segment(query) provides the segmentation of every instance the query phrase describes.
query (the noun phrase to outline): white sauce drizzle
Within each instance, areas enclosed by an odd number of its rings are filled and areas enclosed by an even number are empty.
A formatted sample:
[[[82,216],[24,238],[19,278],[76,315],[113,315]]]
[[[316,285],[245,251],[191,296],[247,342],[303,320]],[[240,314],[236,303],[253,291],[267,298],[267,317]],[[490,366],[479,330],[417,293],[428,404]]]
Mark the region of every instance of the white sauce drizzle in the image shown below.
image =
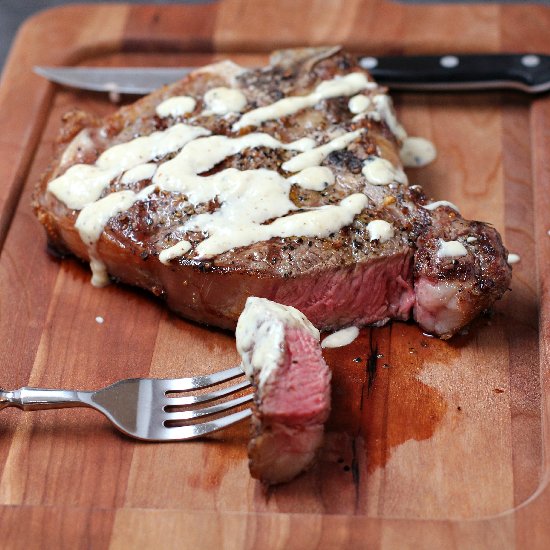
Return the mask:
[[[335,179],[334,173],[327,167],[319,166],[313,166],[304,169],[296,174],[290,177],[288,181],[292,184],[296,184],[305,189],[319,191],[323,191],[328,186],[334,183]]]
[[[128,142],[112,146],[100,155],[95,164],[102,169],[111,169],[116,168],[123,171],[178,150],[187,143],[201,136],[209,135],[210,131],[200,127],[179,123],[163,131],[156,131],[149,135],[136,138]]]
[[[181,256],[185,254],[192,248],[191,244],[187,241],[183,240],[173,246],[168,248],[161,251],[159,255],[159,259],[161,263],[168,265],[171,260]]]
[[[248,126],[257,126],[266,121],[276,119],[293,114],[305,108],[314,106],[322,100],[342,96],[351,96],[364,89],[369,88],[376,88],[377,84],[369,81],[364,73],[356,72],[344,76],[321,82],[312,93],[304,96],[295,96],[287,97],[269,105],[252,110],[244,114],[231,128],[235,131],[239,130]]]
[[[474,243],[478,241],[477,237],[472,236],[468,236],[470,237],[467,237],[466,241],[469,243]]]
[[[290,306],[285,306],[263,298],[249,297],[246,302],[245,307],[239,318],[236,329],[236,347],[242,359],[242,366],[247,377],[251,380],[255,378],[261,390],[271,376],[276,372],[284,360],[285,341],[285,328],[296,328],[307,330],[318,342],[320,338],[319,332],[300,311]]]
[[[83,242],[88,248],[88,252],[90,259],[90,264],[92,271],[92,286],[102,287],[109,283],[109,279],[105,264],[103,263],[98,254],[96,244],[110,218],[118,214],[127,210],[134,203],[136,194],[131,191],[119,191],[111,194],[99,200],[84,207],[77,219],[75,225]]]
[[[79,132],[67,146],[62,155],[59,163],[60,167],[64,167],[69,162],[70,162],[81,153],[87,151],[92,151],[95,149],[95,145],[90,136],[89,130],[86,128]]]
[[[296,207],[289,197],[291,182],[274,171],[264,169],[241,171],[231,168],[209,176],[200,176],[225,158],[248,148],[261,146],[302,150],[309,148],[315,143],[306,138],[286,145],[267,134],[256,133],[236,138],[213,136],[199,138],[185,145],[177,156],[159,167],[153,179],[153,185],[169,191],[183,193],[194,206],[216,199],[221,205],[216,211],[194,216],[179,229],[183,231],[201,231],[209,236],[196,247],[195,257],[201,258],[210,257],[234,248],[277,237],[302,236],[327,236],[352,222],[355,216],[363,210],[368,200],[366,196],[360,193],[347,197],[338,205],[325,206],[288,216]],[[192,246],[180,242],[162,252],[160,258],[165,263],[188,252]],[[325,150],[334,150],[337,145],[344,147],[348,141],[338,138],[336,145],[329,143],[324,146]],[[147,188],[133,198],[134,202],[146,192]],[[106,212],[100,220],[109,221]],[[265,221],[276,218],[272,223],[264,225]],[[128,195],[128,203],[132,200]]]
[[[381,243],[383,243],[389,240],[394,237],[395,232],[394,231],[393,225],[386,221],[382,220],[374,220],[368,223],[367,228],[370,237],[370,241],[377,240]]]
[[[321,344],[321,348],[331,348],[342,347],[350,344],[358,337],[359,333],[359,327],[352,326],[337,331],[331,334],[324,338]]]
[[[377,114],[382,118],[383,118],[390,129],[400,141],[404,141],[407,137],[407,133],[401,124],[397,120],[394,109],[392,100],[388,95],[382,94],[377,94],[373,99]]]
[[[183,124],[177,124],[164,131],[155,132],[148,136],[139,137],[126,143],[116,145],[106,150],[97,160],[95,165],[79,164],[72,166],[61,176],[48,183],[48,190],[71,209],[81,210],[87,205],[97,201],[103,191],[115,177],[124,172],[139,165],[178,150],[187,143],[201,136],[209,135],[209,131],[203,128],[190,126]]]
[[[277,237],[303,236],[308,237],[325,237],[345,226],[351,224],[354,218],[367,206],[368,198],[360,192],[347,197],[337,205],[329,205],[286,216],[280,210],[276,216],[272,216],[272,206],[262,209],[254,204],[250,204],[249,195],[245,190],[241,196],[233,197],[226,195],[220,195],[220,199],[228,198],[220,209],[210,214],[202,214],[194,217],[182,228],[186,230],[208,232],[208,237],[195,248],[195,258],[208,258],[237,247],[247,246],[255,242],[264,241]],[[288,193],[284,190],[277,196],[276,191],[272,195],[280,205],[287,201],[287,213],[297,208],[288,198]],[[265,186],[267,173],[256,182],[263,187]],[[263,225],[262,222],[273,217],[277,218],[272,223]],[[276,178],[276,173],[271,171],[272,177]]]
[[[153,163],[144,163],[146,164],[141,164],[134,167],[124,173],[121,178],[121,183],[126,184],[132,184],[141,181],[145,180],[152,179],[157,169],[157,165]]]
[[[364,161],[362,172],[368,182],[374,185],[387,185],[393,182],[403,183],[407,183],[407,177],[401,168],[396,168],[391,162],[383,158],[371,156]]]
[[[418,137],[406,137],[400,149],[400,158],[404,166],[409,167],[422,167],[434,161],[437,155],[436,149],[432,142],[424,138]]]
[[[92,285],[100,287],[107,285],[109,281],[108,274],[104,263],[97,254],[97,249],[96,245],[109,219],[118,214],[129,209],[138,200],[146,198],[157,187],[153,184],[141,190],[138,194],[129,190],[113,193],[100,200],[89,204],[82,209],[76,221],[75,226],[83,242],[87,246],[90,259],[90,265],[92,272]]]
[[[317,147],[311,138],[303,138],[287,145],[267,134],[254,133],[239,137],[211,136],[207,129],[180,123],[167,129],[111,147],[100,156],[94,165],[74,165],[61,176],[51,181],[47,188],[70,208],[81,210],[76,226],[83,241],[88,247],[93,276],[93,284],[102,285],[108,281],[107,270],[97,254],[96,244],[108,220],[157,189],[185,194],[193,205],[215,200],[221,205],[216,211],[191,217],[179,230],[185,231],[199,231],[208,236],[196,248],[196,257],[209,257],[234,248],[276,237],[303,236],[326,236],[351,223],[369,202],[365,194],[359,193],[346,197],[340,204],[324,206],[293,214],[297,208],[289,199],[290,186],[295,183],[309,189],[321,190],[334,182],[334,175],[329,168],[319,166],[331,152],[345,148],[366,129],[361,129],[340,135]],[[362,89],[378,87],[361,72],[322,82],[310,95],[289,97],[270,105],[248,112],[234,125],[234,129],[260,124],[264,121],[290,114],[327,98],[353,95]],[[274,171],[262,169],[240,171],[230,168],[209,176],[200,176],[229,156],[254,147],[284,148],[301,152],[282,165],[283,170],[296,173],[288,179]],[[217,88],[205,93],[205,104],[216,114],[241,111],[246,105],[246,98],[240,91],[228,88]],[[407,181],[404,172],[385,159],[371,158],[364,162],[363,173],[369,182],[378,185]],[[182,96],[168,99],[157,107],[159,116],[178,116],[195,108],[195,99]],[[401,140],[406,134],[397,122],[390,99],[379,94],[373,98],[376,109]],[[111,181],[121,175],[121,183],[129,184],[152,178],[152,184],[138,193],[121,191],[98,200]],[[188,241],[183,240],[160,253],[160,260],[166,263],[188,252],[192,247]],[[381,220],[375,220],[371,226],[371,241],[376,238],[382,242],[393,236],[393,226]],[[350,110],[368,108],[369,98],[359,93],[350,100]],[[152,161],[179,150],[177,157],[157,167]]]
[[[460,213],[459,208],[451,202],[449,201],[443,200],[439,200],[441,201],[435,201],[435,202],[424,205],[422,205],[422,208],[432,211],[436,209],[441,206],[446,206],[451,208],[457,212],[458,213]]]
[[[348,107],[351,113],[356,114],[360,114],[365,112],[370,107],[371,103],[371,99],[363,94],[359,94],[354,96],[350,99],[348,103]]]
[[[171,117],[175,118],[191,112],[195,109],[196,101],[193,97],[187,96],[175,96],[168,99],[159,104],[156,108],[157,115],[162,118]]]
[[[458,241],[445,241],[439,238],[439,246],[437,254],[438,258],[454,258],[466,256],[468,252],[467,251],[463,244]]]
[[[400,159],[405,167],[422,167],[434,161],[437,155],[436,149],[432,142],[424,138],[418,137],[409,137],[405,129],[397,120],[392,100],[389,96],[382,94],[378,94],[371,98],[362,94],[360,94],[351,98],[348,104],[349,111],[357,115],[352,120],[357,121],[367,116],[373,120],[379,121],[384,120],[390,129],[396,136],[401,143],[400,154]],[[405,180],[401,182],[406,184],[406,175],[401,179]],[[374,110],[369,111],[371,106],[374,106]]]
[[[155,175],[154,182],[167,191],[186,193],[192,205],[210,200],[216,196],[208,184],[232,185],[224,176],[237,173],[249,176],[254,170],[240,172],[234,169],[225,170],[208,178],[195,176],[209,170],[229,156],[237,154],[245,149],[257,147],[280,148],[302,151],[314,146],[314,141],[308,138],[285,144],[265,133],[252,133],[241,137],[233,138],[219,135],[196,139],[185,145],[178,155],[171,160],[161,165]]]
[[[509,253],[507,259],[507,263],[511,265],[514,264],[518,263],[520,260],[521,259],[519,255],[514,253]]]
[[[238,89],[223,87],[218,87],[207,91],[204,96],[204,100],[208,111],[217,115],[224,115],[230,113],[239,113],[244,109],[247,103],[246,96]]]
[[[300,154],[294,157],[288,161],[282,164],[282,169],[291,172],[298,172],[313,166],[317,166],[332,152],[343,149],[358,137],[364,131],[360,129],[339,136],[325,144]]]
[[[199,137],[186,143],[178,155],[157,169],[152,184],[138,193],[122,191],[93,202],[86,201],[75,224],[83,241],[88,247],[93,284],[100,287],[108,283],[108,276],[105,266],[97,254],[96,244],[108,220],[148,195],[156,188],[185,193],[189,201],[195,205],[217,199],[222,206],[213,213],[194,216],[181,228],[185,231],[194,230],[206,232],[209,236],[196,249],[197,257],[206,257],[220,253],[237,246],[242,246],[277,236],[327,236],[352,222],[354,217],[365,207],[368,199],[364,194],[351,195],[338,204],[322,207],[290,216],[285,216],[297,207],[288,199],[291,183],[276,172],[264,169],[241,171],[229,169],[207,177],[197,175],[210,169],[228,156],[249,148],[262,146],[304,151],[314,146],[314,140],[305,138],[289,144],[284,144],[267,134],[257,133],[235,138],[220,136]],[[186,241],[182,241],[161,252],[160,259],[165,262],[188,252],[192,246]],[[326,144],[315,158],[321,161],[328,152],[347,145],[347,139],[337,138],[336,143]],[[204,136],[208,131],[197,126],[193,130],[194,136]],[[109,172],[102,183],[107,186],[113,173]],[[134,168],[138,173],[148,170],[139,164]],[[82,187],[91,182],[84,177],[78,185]],[[93,173],[106,171],[83,165],[84,169],[91,168]],[[129,155],[125,158],[142,159],[144,155]],[[279,218],[268,225],[262,225],[267,219]],[[135,149],[135,144],[130,143],[130,150]]]
[[[49,182],[48,187],[48,191],[55,195],[58,199],[62,201],[71,209],[79,210],[87,205],[97,201],[105,188],[109,185],[110,181],[120,174],[121,170],[114,168],[109,170],[101,169],[94,165],[78,164],[69,168],[63,175]]]
[[[95,244],[101,235],[108,220],[112,217],[130,208],[134,201],[136,194],[132,191],[127,190],[109,194],[105,197],[85,207],[80,213],[76,221],[75,226],[79,233],[84,244],[89,245]]]

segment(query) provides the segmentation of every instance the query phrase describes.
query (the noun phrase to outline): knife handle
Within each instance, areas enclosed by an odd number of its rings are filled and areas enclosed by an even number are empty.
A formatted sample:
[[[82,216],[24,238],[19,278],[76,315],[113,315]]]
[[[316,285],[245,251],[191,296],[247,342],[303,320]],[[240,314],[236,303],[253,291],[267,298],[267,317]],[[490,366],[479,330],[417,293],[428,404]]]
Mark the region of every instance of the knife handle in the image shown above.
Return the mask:
[[[403,87],[428,90],[433,89],[443,90],[447,89],[490,88],[515,88],[533,93],[550,90],[550,60],[548,56],[533,54],[466,54],[461,55],[427,56],[408,56],[361,57],[358,63],[372,74],[374,78],[393,88]]]

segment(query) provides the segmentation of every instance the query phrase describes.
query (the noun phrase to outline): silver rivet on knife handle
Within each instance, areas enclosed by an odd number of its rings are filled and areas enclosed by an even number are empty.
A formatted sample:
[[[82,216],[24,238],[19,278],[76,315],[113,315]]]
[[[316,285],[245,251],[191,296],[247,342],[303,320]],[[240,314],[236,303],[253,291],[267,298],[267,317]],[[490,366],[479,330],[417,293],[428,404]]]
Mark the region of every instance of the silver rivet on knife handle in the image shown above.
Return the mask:
[[[524,56],[521,59],[521,63],[526,67],[536,67],[540,64],[541,60],[539,56],[533,54],[529,54]]]
[[[363,68],[367,70],[371,70],[375,68],[378,64],[378,60],[376,57],[372,57],[368,56],[369,57],[362,57],[359,61],[359,65]]]
[[[440,65],[445,68],[453,68],[457,67],[460,63],[460,61],[458,57],[453,55],[449,55],[441,57],[440,61]]]

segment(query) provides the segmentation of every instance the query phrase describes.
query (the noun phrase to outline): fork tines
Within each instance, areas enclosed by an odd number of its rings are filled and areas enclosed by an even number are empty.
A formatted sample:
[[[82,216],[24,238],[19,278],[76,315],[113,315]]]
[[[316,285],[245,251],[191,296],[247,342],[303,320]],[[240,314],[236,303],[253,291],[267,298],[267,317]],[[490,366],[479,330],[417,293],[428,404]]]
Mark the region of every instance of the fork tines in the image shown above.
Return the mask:
[[[249,393],[211,406],[194,408],[189,410],[180,410],[191,405],[201,405],[212,401],[219,400],[251,387],[250,381],[245,380],[229,386],[209,392],[183,396],[171,397],[170,394],[174,394],[203,389],[233,380],[244,375],[242,367],[236,367],[210,375],[198,376],[192,378],[163,380],[165,399],[164,409],[166,416],[163,424],[172,431],[182,428],[194,428],[194,437],[220,429],[245,418],[252,413],[249,408],[206,423],[181,426],[191,420],[226,412],[236,408],[253,400],[253,393]]]

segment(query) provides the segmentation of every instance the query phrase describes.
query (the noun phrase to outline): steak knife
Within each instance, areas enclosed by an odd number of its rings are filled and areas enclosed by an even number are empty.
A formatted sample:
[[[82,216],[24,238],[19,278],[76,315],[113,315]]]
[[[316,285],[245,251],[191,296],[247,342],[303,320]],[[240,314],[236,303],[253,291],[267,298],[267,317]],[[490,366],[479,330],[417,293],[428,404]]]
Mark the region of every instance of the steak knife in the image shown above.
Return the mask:
[[[509,54],[452,54],[436,56],[386,56],[378,57],[366,56],[358,58],[360,65],[369,71],[378,82],[395,89],[427,91],[456,90],[513,89],[531,93],[540,93],[550,90],[550,55],[527,53],[511,53]],[[189,67],[166,68],[150,67],[119,67],[115,68],[91,67],[37,67],[33,68],[37,74],[59,84],[86,90],[132,94],[146,94],[165,84],[170,84],[180,79],[195,68]]]

